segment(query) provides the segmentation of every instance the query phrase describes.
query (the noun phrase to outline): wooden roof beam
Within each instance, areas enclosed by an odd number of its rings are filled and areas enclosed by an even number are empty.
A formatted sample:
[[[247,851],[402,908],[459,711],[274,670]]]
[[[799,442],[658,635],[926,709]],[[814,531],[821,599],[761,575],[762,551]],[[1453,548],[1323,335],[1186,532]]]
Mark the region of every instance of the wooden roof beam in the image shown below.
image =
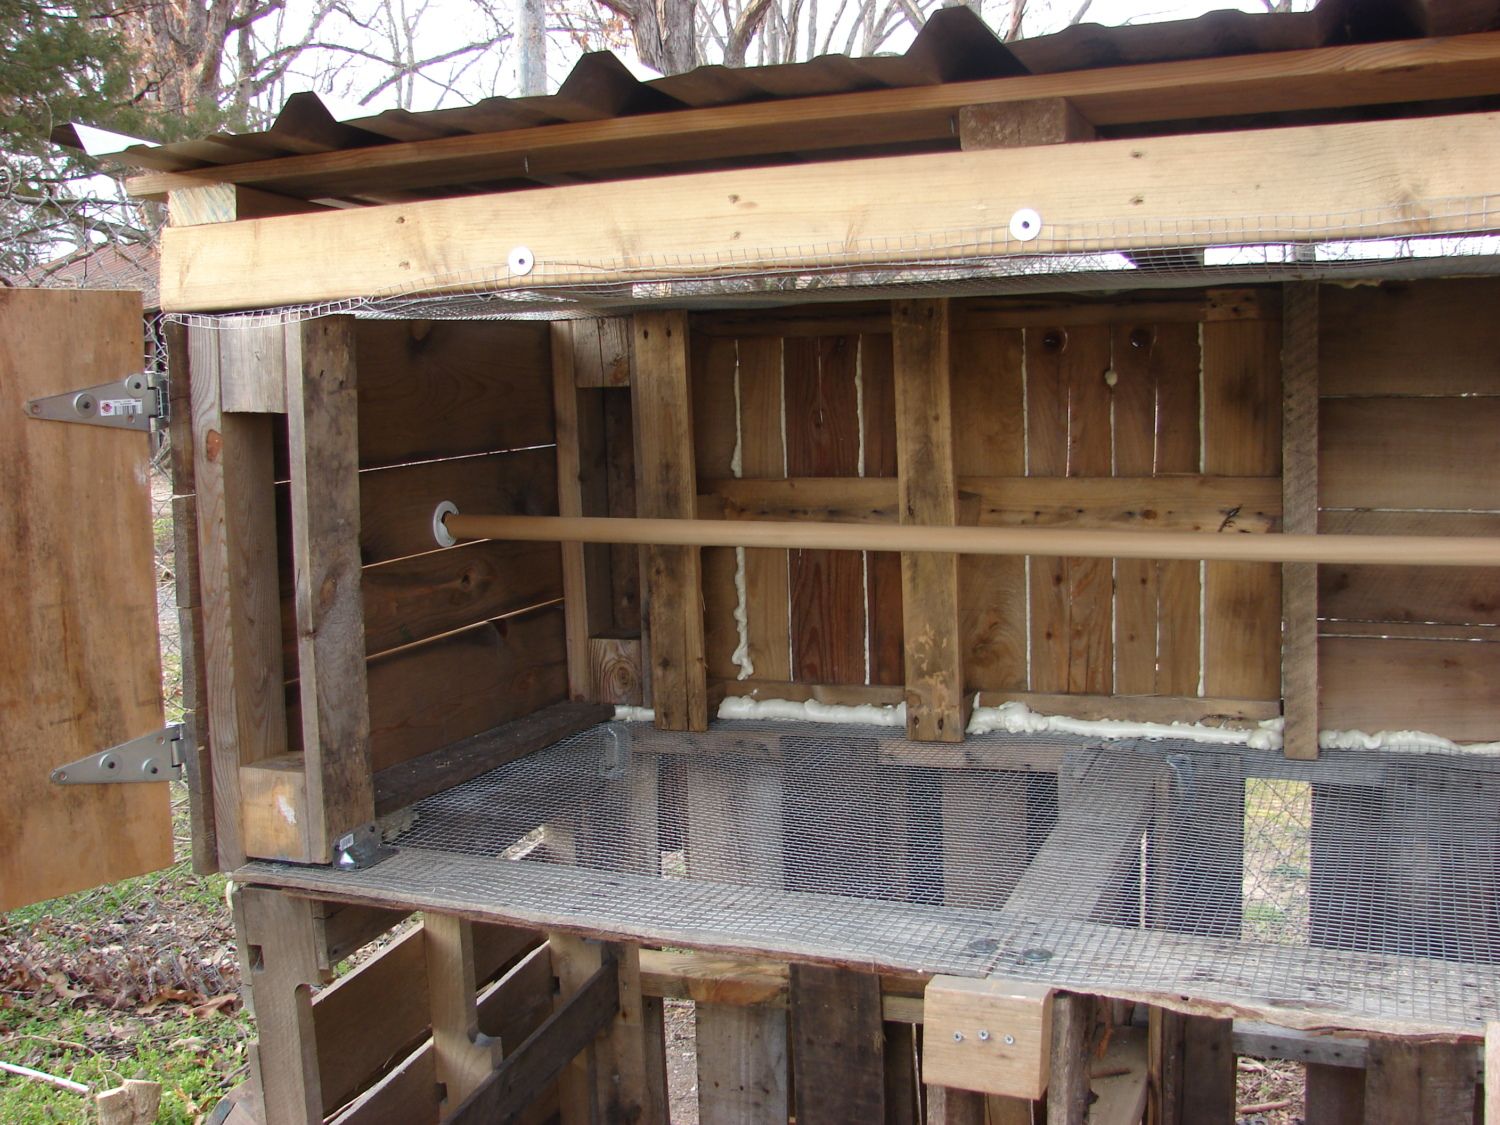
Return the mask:
[[[172,190],[212,183],[238,183],[306,197],[350,195],[489,180],[613,173],[645,166],[858,146],[956,142],[956,116],[963,106],[1066,98],[1091,123],[1102,127],[1179,119],[1187,112],[1196,118],[1470,97],[1500,92],[1500,31],[1460,37],[1380,43],[1027,76],[676,111],[357,148],[132,177],[126,185],[136,197],[159,198]]]

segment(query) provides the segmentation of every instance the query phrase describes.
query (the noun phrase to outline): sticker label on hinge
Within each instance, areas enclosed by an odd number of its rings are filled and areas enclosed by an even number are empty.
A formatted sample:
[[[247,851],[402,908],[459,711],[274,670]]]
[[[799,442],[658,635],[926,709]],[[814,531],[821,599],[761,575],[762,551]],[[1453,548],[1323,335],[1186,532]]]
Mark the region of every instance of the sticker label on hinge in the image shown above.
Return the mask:
[[[101,417],[124,416],[132,416],[140,413],[142,408],[141,400],[130,398],[124,399],[107,399],[99,401],[99,413]]]

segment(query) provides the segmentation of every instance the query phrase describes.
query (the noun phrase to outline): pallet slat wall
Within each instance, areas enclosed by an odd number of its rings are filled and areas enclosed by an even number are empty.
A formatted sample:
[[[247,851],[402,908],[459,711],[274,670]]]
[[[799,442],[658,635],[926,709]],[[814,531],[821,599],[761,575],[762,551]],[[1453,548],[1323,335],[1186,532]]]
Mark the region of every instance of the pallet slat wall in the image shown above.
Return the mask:
[[[463,510],[554,515],[557,495],[550,354],[547,326],[533,323],[359,321],[356,325],[356,377],[358,389],[359,543],[370,709],[370,763],[376,772],[566,698],[566,659],[562,625],[559,555],[557,545],[478,542],[439,551],[430,531],[432,510],[439,499],[450,499]],[[297,674],[291,574],[284,560],[281,575],[283,652],[289,678]],[[288,686],[291,747],[297,749],[300,712],[295,679]],[[291,514],[282,485],[278,505],[278,538],[287,542]]]
[[[1321,323],[1320,531],[1363,534],[1500,535],[1500,370],[1493,311],[1500,287],[1493,278],[1324,289]],[[1322,724],[1325,728],[1422,729],[1463,742],[1500,739],[1500,575],[1489,569],[1323,566],[1319,575]]]
[[[987,299],[954,301],[951,340],[954,462],[959,482],[958,523],[1018,526],[1189,528],[1251,534],[1279,529],[1279,319],[1274,292],[1220,291],[1106,305]],[[1004,694],[1162,696],[1273,701],[1279,698],[1279,569],[1273,566],[1037,558],[964,557],[959,564],[959,606],[965,689]],[[702,317],[694,363],[701,515],[896,523],[896,459],[888,306],[872,305],[797,311],[757,321],[737,313]],[[790,552],[788,594],[749,572],[744,599],[753,653],[764,622],[791,619],[790,674],[755,658],[750,676],[732,657],[740,637],[733,551],[705,551],[705,607],[711,677],[753,678],[762,694],[775,694],[774,682],[883,686],[901,684],[902,629],[898,563],[877,553]],[[779,385],[780,395],[757,394],[746,408],[752,368],[756,383]],[[773,448],[751,461],[749,451],[769,438]]]

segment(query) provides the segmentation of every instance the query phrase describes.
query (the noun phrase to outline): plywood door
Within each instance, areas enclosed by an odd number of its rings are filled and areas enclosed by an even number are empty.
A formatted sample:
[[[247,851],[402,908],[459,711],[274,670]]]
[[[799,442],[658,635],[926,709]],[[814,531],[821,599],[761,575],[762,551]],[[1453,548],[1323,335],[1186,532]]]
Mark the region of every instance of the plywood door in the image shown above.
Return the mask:
[[[21,413],[25,399],[124,377],[141,368],[142,322],[139,294],[0,289],[0,589],[0,880],[0,911],[155,869],[173,859],[167,784],[56,786],[48,781],[51,768],[158,728],[163,725],[146,437],[141,433],[31,420]]]

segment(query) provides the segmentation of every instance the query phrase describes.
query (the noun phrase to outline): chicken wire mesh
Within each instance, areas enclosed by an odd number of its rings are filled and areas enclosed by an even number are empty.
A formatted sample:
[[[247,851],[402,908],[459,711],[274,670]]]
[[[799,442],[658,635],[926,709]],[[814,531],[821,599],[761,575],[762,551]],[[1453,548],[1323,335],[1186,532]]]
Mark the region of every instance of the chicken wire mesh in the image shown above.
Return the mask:
[[[1435,1024],[1467,1024],[1500,1015],[1500,761],[1404,748],[1330,754],[1310,767],[1293,768],[1273,753],[1175,740],[1106,742],[1054,735],[981,735],[957,747],[920,743],[865,727],[719,721],[708,734],[676,734],[633,723],[604,724],[418,803],[386,821],[387,837],[398,847],[753,890],[757,911],[766,892],[817,897],[819,923],[837,932],[857,902],[890,904],[881,924],[993,923],[992,972],[1078,986],[1198,995],[1215,991]],[[732,919],[735,899],[728,893],[717,909]]]

